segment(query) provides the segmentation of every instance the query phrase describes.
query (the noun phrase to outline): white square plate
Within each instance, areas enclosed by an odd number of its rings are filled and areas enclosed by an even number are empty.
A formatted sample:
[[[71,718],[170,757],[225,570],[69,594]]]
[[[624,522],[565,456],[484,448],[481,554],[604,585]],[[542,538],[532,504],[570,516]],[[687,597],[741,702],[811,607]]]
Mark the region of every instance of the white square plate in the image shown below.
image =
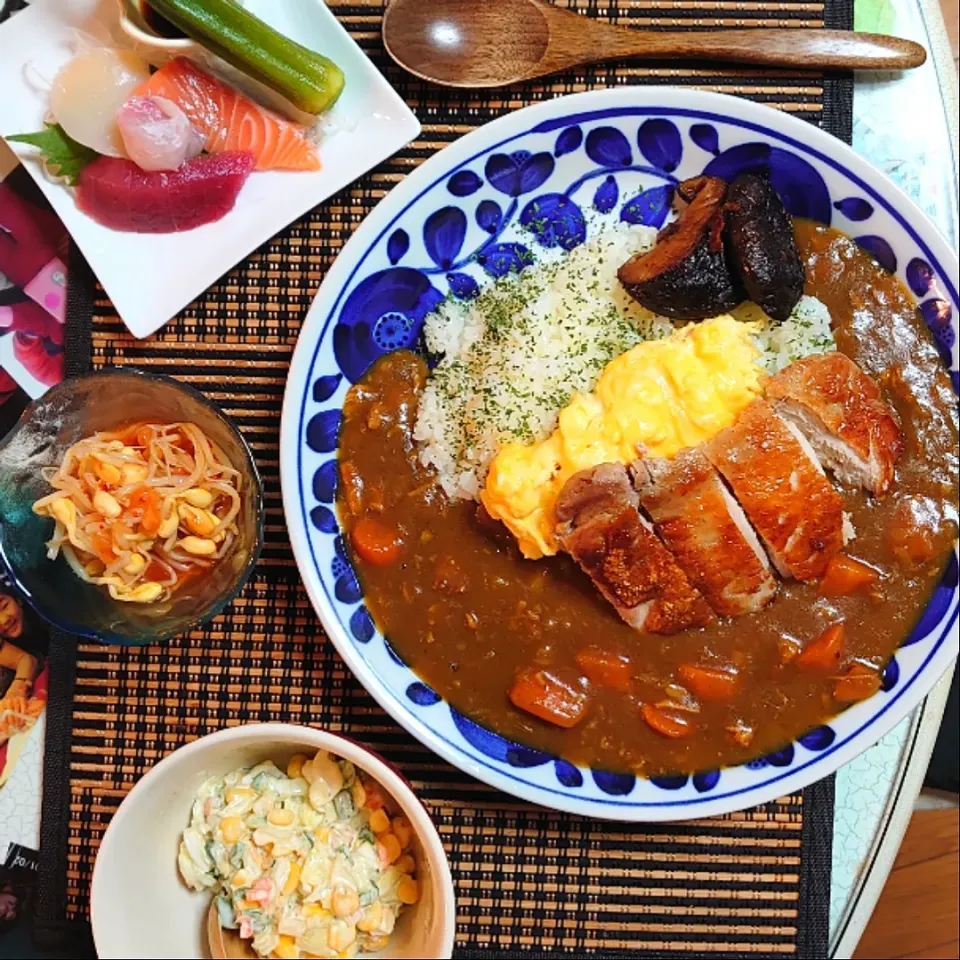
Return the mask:
[[[233,210],[220,220],[183,233],[147,234],[114,231],[99,224],[77,209],[70,189],[45,179],[32,147],[11,143],[75,240],[130,331],[140,338],[150,335],[242,259],[277,232],[410,142],[420,132],[420,122],[320,0],[248,0],[246,6],[279,30],[335,61],[345,73],[346,87],[335,109],[345,126],[320,146],[322,169],[315,172],[254,171],[244,185]],[[49,78],[71,57],[77,30],[101,36],[105,28],[118,37],[116,0],[38,0],[0,27],[0,136],[40,130],[47,110],[47,93],[35,88],[34,76]]]

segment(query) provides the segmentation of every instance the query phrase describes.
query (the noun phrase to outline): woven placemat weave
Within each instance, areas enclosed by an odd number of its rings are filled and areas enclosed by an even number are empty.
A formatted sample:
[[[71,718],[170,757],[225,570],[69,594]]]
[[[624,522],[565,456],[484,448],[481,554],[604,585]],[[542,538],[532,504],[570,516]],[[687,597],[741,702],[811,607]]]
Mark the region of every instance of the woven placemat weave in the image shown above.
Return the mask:
[[[344,730],[388,756],[410,778],[437,821],[451,861],[458,898],[457,956],[628,956],[826,956],[833,796],[832,780],[749,812],[679,825],[629,826],[591,821],[530,806],[477,783],[429,753],[390,720],[348,672],[326,638],[301,586],[286,535],[280,497],[278,441],[280,409],[288,366],[304,316],[325,273],[352,232],[389,189],[432,153],[491,119],[536,101],[587,89],[640,83],[690,85],[744,96],[799,115],[849,141],[853,85],[845,78],[660,64],[607,65],[490,94],[442,90],[409,78],[388,61],[379,42],[380,0],[329,5],[416,112],[424,126],[419,140],[275,238],[219,282],[155,336],[139,342],[128,334],[110,304],[78,262],[71,301],[68,367],[131,365],[177,376],[204,391],[239,424],[258,458],[266,493],[266,545],[256,575],[231,608],[205,628],[163,646],[143,649],[111,648],[56,638],[48,729],[41,868],[34,932],[45,946],[74,946],[85,937],[90,877],[99,840],[124,794],[158,759],[189,740],[225,726],[260,720],[283,720]],[[590,15],[655,29],[766,26],[853,27],[850,0],[609,0],[580,0],[566,4]]]

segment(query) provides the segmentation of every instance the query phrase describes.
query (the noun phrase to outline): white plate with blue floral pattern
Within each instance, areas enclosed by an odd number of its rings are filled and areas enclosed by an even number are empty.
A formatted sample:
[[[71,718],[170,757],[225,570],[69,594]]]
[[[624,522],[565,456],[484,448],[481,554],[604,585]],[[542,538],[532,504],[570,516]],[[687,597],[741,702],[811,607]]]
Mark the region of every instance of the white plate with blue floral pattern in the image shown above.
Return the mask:
[[[380,354],[415,344],[424,316],[448,295],[471,296],[485,279],[523,265],[532,246],[573,248],[589,234],[593,211],[659,227],[668,216],[675,183],[702,172],[730,179],[745,170],[766,170],[791,213],[830,224],[850,235],[911,288],[957,388],[958,260],[928,220],[894,185],[838,140],[801,120],[737,98],[688,90],[635,87],[572,95],[518,111],[478,129],[430,159],[393,190],[357,230],[326,277],[300,335],[285,395],[281,439],[283,501],[293,548],[307,590],[332,642],[366,688],[396,720],[428,747],[469,774],[528,801],[584,815],[633,821],[670,820],[714,815],[763,803],[824,777],[880,738],[919,702],[958,654],[958,565],[955,551],[924,614],[884,671],[882,690],[782,749],[738,767],[650,779],[586,768],[504,738],[456,711],[404,664],[375,627],[343,543],[335,510],[336,460],[342,404],[348,389]]]

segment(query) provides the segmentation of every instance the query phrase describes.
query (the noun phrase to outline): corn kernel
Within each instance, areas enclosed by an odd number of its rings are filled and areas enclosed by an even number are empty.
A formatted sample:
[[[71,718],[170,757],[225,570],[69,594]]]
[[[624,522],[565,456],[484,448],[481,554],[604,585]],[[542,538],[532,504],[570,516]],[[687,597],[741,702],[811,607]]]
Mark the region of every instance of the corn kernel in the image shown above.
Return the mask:
[[[244,787],[228,787],[224,792],[224,798],[227,804],[233,803],[235,800],[243,798],[251,798],[256,796],[256,792],[250,788]]]
[[[389,941],[389,937],[381,935],[374,937],[369,937],[366,943],[365,951],[369,953],[373,953],[384,950],[388,945]]]
[[[224,842],[233,844],[239,840],[244,830],[244,825],[242,819],[238,816],[230,816],[223,819],[220,824],[221,832]]]
[[[61,498],[52,502],[49,509],[52,516],[59,521],[71,532],[75,529],[76,515],[76,508],[72,501],[66,498]]]
[[[416,863],[412,856],[408,854],[405,854],[399,858],[395,865],[403,874],[413,874],[416,868]]]
[[[383,906],[379,900],[375,900],[365,908],[363,914],[357,922],[357,926],[361,931],[370,932],[379,927],[383,916]]]
[[[409,905],[415,903],[419,900],[420,892],[418,883],[412,876],[406,875],[398,882],[396,890],[398,898],[402,903]]]
[[[217,547],[216,543],[212,540],[193,536],[182,537],[177,544],[186,552],[192,555],[199,556],[211,556],[216,553]]]
[[[342,772],[337,762],[324,750],[319,750],[310,763],[312,769],[316,777],[326,782],[332,795],[336,794],[342,789],[344,781]]]
[[[301,866],[295,861],[291,863],[288,875],[282,891],[284,895],[288,896],[294,893],[298,886],[301,874]]]
[[[91,576],[100,576],[105,570],[105,566],[102,561],[97,558],[93,558],[84,565],[84,569],[87,574]]]
[[[104,461],[96,460],[95,472],[98,478],[105,483],[112,486],[120,485],[122,478],[122,471],[115,465]]]
[[[402,849],[406,850],[410,845],[412,834],[412,828],[408,818],[401,816],[393,818],[392,825],[393,832],[397,837]]]
[[[147,479],[149,470],[144,464],[124,463],[121,468],[121,481],[123,485],[129,485],[135,483],[139,483]]]
[[[330,828],[322,826],[315,829],[314,834],[315,838],[321,843],[325,843],[329,840],[330,834]]]
[[[191,488],[183,493],[182,498],[189,504],[197,508],[206,509],[213,503],[214,497],[210,491],[200,488]]]
[[[180,503],[177,511],[179,516],[184,522],[187,528],[194,534],[200,537],[205,537],[212,533],[219,521],[208,511],[196,508],[187,503]]]
[[[292,811],[284,808],[274,808],[267,813],[267,818],[270,823],[275,826],[282,827],[293,825],[294,817]]]
[[[240,889],[250,885],[250,881],[245,871],[241,870],[234,875],[230,881],[231,884],[234,889]]]
[[[294,779],[301,777],[304,764],[308,758],[303,754],[298,753],[293,756],[287,764],[286,773],[289,778]]]
[[[328,910],[324,908],[318,903],[303,904],[302,911],[306,917],[317,918],[328,920],[333,918],[333,914]]]
[[[355,779],[351,787],[351,795],[354,805],[357,809],[361,809],[365,806],[367,797],[366,791],[360,779]]]
[[[300,955],[295,939],[289,936],[284,935],[280,935],[273,952],[275,957],[280,958],[280,960],[297,960]]]
[[[390,822],[389,818],[384,810],[381,808],[371,812],[369,820],[369,825],[372,831],[378,835],[384,833],[390,829]]]
[[[331,907],[335,915],[341,918],[345,918],[350,916],[360,908],[359,897],[356,891],[351,888],[338,886],[334,890],[331,897]]]
[[[390,833],[384,833],[378,838],[377,845],[377,850],[381,863],[388,865],[392,864],[400,857],[402,852],[400,842],[394,834]]]
[[[114,519],[120,516],[123,509],[118,501],[110,494],[105,491],[99,490],[94,494],[93,501],[94,509],[103,516],[109,519]]]
[[[146,559],[139,553],[133,553],[124,568],[125,573],[136,576],[144,570],[146,566]]]

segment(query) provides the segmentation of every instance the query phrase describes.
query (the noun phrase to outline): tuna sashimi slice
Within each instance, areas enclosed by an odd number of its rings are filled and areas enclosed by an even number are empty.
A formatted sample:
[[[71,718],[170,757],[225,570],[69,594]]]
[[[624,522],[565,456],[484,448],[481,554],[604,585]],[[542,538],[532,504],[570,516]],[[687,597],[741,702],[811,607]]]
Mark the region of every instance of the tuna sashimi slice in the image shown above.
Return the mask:
[[[130,160],[100,156],[81,171],[76,189],[77,206],[100,223],[116,230],[151,233],[162,233],[184,231],[219,219],[233,208],[237,195],[254,166],[254,156],[248,152],[230,152],[213,155],[202,155],[186,161],[175,171],[144,171]]]
[[[260,106],[184,57],[177,57],[158,69],[136,92],[140,96],[162,97],[176,103],[189,119],[191,124],[206,137],[205,149],[211,153],[235,150],[251,151],[256,160],[256,169],[318,170],[321,164],[314,145],[305,135],[306,128],[283,118]]]

